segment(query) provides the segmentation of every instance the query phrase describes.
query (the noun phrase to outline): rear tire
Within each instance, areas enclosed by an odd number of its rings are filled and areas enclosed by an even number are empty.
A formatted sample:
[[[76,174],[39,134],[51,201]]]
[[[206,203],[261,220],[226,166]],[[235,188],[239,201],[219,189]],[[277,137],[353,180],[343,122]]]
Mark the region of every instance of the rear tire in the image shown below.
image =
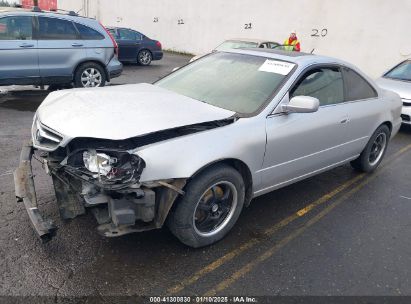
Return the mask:
[[[186,187],[186,193],[176,203],[176,207],[169,215],[167,224],[172,233],[183,243],[191,247],[197,248],[209,245],[220,240],[229,232],[236,222],[240,214],[244,204],[245,194],[245,188],[243,179],[240,173],[232,167],[225,165],[216,165],[204,171],[194,178]]]
[[[150,51],[148,50],[142,50],[138,53],[137,58],[137,63],[143,66],[147,66],[151,64],[152,59],[152,55]]]
[[[390,132],[389,128],[385,125],[381,125],[374,133],[371,137],[369,141],[359,157],[351,162],[351,166],[358,171],[363,172],[372,172],[378,167],[382,160],[385,154],[390,136]]]
[[[106,75],[104,70],[99,64],[92,62],[87,62],[80,65],[77,69],[74,76],[74,85],[76,88],[91,87],[104,87],[106,82]]]

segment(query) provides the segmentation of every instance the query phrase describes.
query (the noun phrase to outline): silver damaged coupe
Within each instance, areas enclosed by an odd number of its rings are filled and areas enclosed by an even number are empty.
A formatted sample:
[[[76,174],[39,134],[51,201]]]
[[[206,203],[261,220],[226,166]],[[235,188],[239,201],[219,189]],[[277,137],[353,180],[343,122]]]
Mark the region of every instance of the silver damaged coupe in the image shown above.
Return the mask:
[[[34,153],[53,180],[58,208],[63,219],[73,218],[88,211],[96,216],[99,234],[110,237],[162,227],[165,223],[177,238],[188,246],[199,247],[211,244],[223,238],[235,224],[242,210],[253,198],[349,162],[355,169],[365,172],[372,172],[381,162],[390,140],[400,129],[402,101],[397,94],[383,90],[355,67],[336,59],[309,54],[260,49],[239,49],[210,54],[179,69],[153,84],[140,84],[101,88],[64,90],[51,93],[36,111],[32,127],[32,139],[22,150],[20,164],[14,173],[17,201],[24,203],[34,228],[41,239],[47,241],[55,234],[56,228],[52,221],[43,218],[37,206],[31,163]]]

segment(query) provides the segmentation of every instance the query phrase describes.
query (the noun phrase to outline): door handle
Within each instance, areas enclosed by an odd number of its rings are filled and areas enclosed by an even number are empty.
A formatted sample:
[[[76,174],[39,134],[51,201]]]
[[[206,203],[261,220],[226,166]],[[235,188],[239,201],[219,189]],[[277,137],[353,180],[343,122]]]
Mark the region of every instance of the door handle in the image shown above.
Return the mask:
[[[345,124],[349,122],[351,120],[349,118],[345,118],[340,121],[341,124]]]
[[[83,45],[84,44],[77,43],[73,43],[72,46],[75,47],[82,47]]]
[[[24,43],[18,46],[21,46],[19,47],[25,48],[34,47],[34,44]]]

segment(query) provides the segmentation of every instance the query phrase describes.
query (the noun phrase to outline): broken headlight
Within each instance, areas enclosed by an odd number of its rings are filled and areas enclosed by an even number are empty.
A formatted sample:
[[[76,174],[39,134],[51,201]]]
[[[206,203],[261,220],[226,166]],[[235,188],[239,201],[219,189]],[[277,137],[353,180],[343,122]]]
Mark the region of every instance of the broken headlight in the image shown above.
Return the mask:
[[[138,182],[142,172],[145,167],[145,163],[139,156],[123,151],[109,150],[111,151],[104,151],[91,149],[78,151],[67,158],[67,166],[66,168],[69,172],[88,180],[93,179],[102,184],[126,184]]]
[[[112,170],[115,165],[118,161],[116,157],[111,157],[108,155],[104,153],[96,153],[96,151],[84,151],[83,154],[83,159],[84,165],[90,172],[97,173],[100,175],[107,176]]]

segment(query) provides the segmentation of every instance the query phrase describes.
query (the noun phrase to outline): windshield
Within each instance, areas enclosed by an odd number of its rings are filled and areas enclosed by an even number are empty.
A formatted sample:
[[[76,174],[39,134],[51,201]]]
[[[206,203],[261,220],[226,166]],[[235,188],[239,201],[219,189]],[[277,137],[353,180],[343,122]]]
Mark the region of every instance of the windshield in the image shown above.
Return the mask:
[[[387,73],[386,73],[384,77],[401,80],[410,81],[411,81],[411,61],[404,61],[404,62],[400,64]]]
[[[255,42],[236,41],[232,41],[230,40],[224,42],[218,46],[217,45],[216,50],[220,51],[233,49],[242,48],[257,48],[258,44]]]
[[[291,63],[262,57],[242,54],[226,53],[215,53],[196,61],[162,79],[154,84],[169,90],[215,106],[233,111],[242,114],[250,114],[255,112],[263,106],[267,100],[279,87],[295,65]]]

